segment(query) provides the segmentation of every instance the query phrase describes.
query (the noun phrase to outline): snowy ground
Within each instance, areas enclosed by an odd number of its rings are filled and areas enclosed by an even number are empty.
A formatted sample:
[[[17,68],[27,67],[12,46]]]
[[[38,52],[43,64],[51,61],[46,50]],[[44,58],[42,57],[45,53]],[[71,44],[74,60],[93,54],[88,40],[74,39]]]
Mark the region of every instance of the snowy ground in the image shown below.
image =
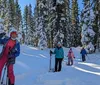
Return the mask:
[[[100,85],[100,53],[99,53],[88,55],[87,60],[85,63],[81,62],[80,52],[80,48],[73,48],[76,58],[74,62],[74,65],[70,67],[71,66],[66,66],[67,59],[65,57],[65,60],[63,62],[63,67],[61,72],[54,73],[50,72],[48,72],[49,70],[49,57],[50,59],[49,53],[49,49],[44,50],[42,51],[36,48],[23,45],[22,47],[21,45],[21,54],[17,59],[15,66],[15,70],[16,80],[16,85]],[[54,56],[52,56],[52,69],[54,66]],[[64,47],[65,52],[65,56],[67,55],[68,49],[65,49]]]

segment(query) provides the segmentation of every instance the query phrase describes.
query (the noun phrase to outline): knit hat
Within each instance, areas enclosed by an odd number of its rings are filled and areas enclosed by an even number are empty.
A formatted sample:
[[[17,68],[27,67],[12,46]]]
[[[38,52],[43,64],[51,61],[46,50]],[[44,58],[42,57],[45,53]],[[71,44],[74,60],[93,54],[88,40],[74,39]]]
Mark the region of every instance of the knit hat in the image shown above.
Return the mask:
[[[71,48],[69,51],[69,53],[72,53],[73,52]]]
[[[61,45],[61,42],[58,42],[57,45]]]
[[[10,34],[10,38],[13,34],[17,35],[17,32],[16,31],[12,31]]]
[[[72,48],[69,49],[72,50]]]

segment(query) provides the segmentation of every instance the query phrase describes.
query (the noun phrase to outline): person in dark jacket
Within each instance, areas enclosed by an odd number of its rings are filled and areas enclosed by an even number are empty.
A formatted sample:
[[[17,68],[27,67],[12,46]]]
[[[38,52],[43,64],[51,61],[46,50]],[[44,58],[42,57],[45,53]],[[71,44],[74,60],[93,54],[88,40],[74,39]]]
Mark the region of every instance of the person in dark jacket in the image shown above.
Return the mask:
[[[57,72],[61,71],[62,67],[62,63],[64,56],[64,52],[62,46],[60,42],[58,42],[57,46],[54,51],[55,52],[50,51],[50,54],[55,54],[55,72]]]
[[[0,78],[1,80],[2,70],[5,64],[6,66],[7,64],[8,76],[9,80],[9,84],[7,85],[14,85],[15,83],[15,78],[13,68],[14,63],[15,65],[15,60],[18,55],[19,57],[20,51],[20,45],[18,41],[16,40],[17,36],[17,32],[16,31],[12,31],[10,35],[10,39],[9,37],[1,38],[0,40],[0,44],[4,45],[3,46],[2,53],[1,51],[0,58]]]
[[[86,57],[87,53],[85,49],[83,48],[85,47],[83,47],[80,53],[81,53],[82,57],[82,60],[83,62],[86,61]]]

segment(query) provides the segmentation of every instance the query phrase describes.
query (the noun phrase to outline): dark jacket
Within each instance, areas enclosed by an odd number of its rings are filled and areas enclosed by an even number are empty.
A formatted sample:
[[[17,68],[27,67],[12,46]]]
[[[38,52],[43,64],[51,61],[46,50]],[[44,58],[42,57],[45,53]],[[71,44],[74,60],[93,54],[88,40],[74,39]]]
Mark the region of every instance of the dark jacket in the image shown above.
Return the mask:
[[[87,53],[85,49],[82,49],[80,53],[83,55],[87,55]]]

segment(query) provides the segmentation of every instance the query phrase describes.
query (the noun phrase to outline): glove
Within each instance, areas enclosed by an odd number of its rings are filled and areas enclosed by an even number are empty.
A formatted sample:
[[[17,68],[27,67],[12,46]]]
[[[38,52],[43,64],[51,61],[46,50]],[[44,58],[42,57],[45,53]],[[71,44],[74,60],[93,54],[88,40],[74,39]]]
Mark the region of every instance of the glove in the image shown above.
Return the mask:
[[[16,49],[12,49],[11,52],[12,53],[16,53],[18,51]]]
[[[8,58],[12,58],[16,56],[13,55],[12,54],[8,55]]]
[[[12,58],[8,58],[8,64],[15,64],[15,59],[17,58],[13,57]]]
[[[50,54],[54,54],[53,53],[50,49]]]
[[[50,49],[50,57],[53,53]]]
[[[17,51],[14,47],[12,50],[9,46],[9,55],[15,54]]]

